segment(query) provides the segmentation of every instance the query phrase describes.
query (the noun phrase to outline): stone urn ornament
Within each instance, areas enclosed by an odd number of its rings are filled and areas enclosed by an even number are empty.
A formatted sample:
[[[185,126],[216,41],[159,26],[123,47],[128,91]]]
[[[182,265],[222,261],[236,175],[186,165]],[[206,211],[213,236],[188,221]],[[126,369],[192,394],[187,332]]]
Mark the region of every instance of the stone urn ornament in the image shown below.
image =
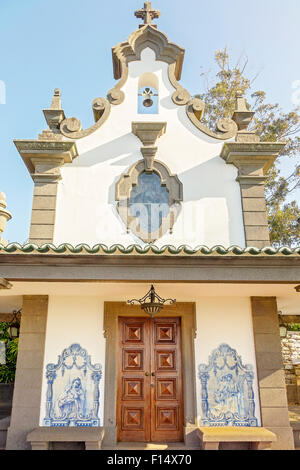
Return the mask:
[[[2,192],[0,192],[0,243],[4,245],[5,244],[6,244],[5,240],[2,238],[2,234],[4,231],[6,227],[7,221],[9,221],[12,217],[11,213],[7,210],[6,209],[7,206],[6,201],[6,195]]]

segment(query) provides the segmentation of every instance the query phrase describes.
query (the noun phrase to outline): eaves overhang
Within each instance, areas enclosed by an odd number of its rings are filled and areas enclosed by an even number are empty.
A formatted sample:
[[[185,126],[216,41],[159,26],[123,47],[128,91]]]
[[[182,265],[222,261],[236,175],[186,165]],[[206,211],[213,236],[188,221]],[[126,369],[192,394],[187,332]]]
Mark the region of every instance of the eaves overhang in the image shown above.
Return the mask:
[[[185,246],[177,248],[170,246],[160,248],[153,246],[142,247],[135,245],[125,248],[120,245],[115,245],[109,248],[104,245],[97,245],[92,248],[87,245],[81,245],[74,247],[68,244],[63,244],[58,247],[48,244],[43,246],[11,244],[5,247],[0,245],[0,276],[10,281],[38,281],[85,282],[89,281],[102,282],[114,281],[125,282],[131,281],[136,282],[152,281],[169,282],[260,283],[281,283],[300,284],[300,248],[291,249],[286,247],[277,250],[271,247],[262,249],[232,247],[228,249],[219,246],[211,249],[200,247],[194,250]]]

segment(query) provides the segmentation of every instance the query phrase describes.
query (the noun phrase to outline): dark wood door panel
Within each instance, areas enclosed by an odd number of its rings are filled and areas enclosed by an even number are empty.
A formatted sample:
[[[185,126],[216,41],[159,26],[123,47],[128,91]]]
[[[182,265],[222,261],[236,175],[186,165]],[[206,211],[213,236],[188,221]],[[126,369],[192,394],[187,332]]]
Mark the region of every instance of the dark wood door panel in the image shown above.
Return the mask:
[[[128,320],[123,323],[123,333],[122,340],[123,344],[133,343],[136,344],[144,344],[145,328],[145,323],[131,320],[132,321]]]
[[[117,437],[119,441],[127,441],[146,442],[150,440],[150,377],[149,324],[146,318],[140,320],[128,318],[123,318],[119,320],[119,364],[117,404]]]
[[[156,426],[158,431],[171,431],[169,430],[178,431],[179,429],[179,406],[166,406],[168,407],[160,406],[156,406]]]
[[[125,349],[124,347],[122,357],[123,358],[122,363],[122,368],[123,372],[131,372],[144,371],[145,369],[144,350],[140,349]]]
[[[176,332],[177,322],[169,322],[163,321],[165,322],[156,322],[154,328],[154,338],[155,344],[176,344]]]
[[[177,378],[173,377],[174,378],[162,378],[160,377],[156,379],[156,401],[163,400],[168,400],[172,399],[179,400],[177,389]]]
[[[177,370],[176,351],[177,350],[162,350],[160,349],[155,351],[155,364],[154,362],[156,374],[157,373],[173,372]]]
[[[183,440],[183,399],[182,376],[181,351],[181,327],[180,318],[160,319],[153,319],[152,326],[152,338],[153,338],[151,355],[152,359],[152,381],[154,381],[154,390],[152,386],[151,440],[154,442],[174,442]]]
[[[117,407],[118,441],[156,442],[160,441],[171,442],[181,441],[183,437],[183,407],[182,384],[181,355],[181,337],[180,318],[165,318],[161,319],[141,318],[119,318],[119,369]]]
[[[144,415],[144,406],[135,407],[133,406],[122,406],[122,430],[135,431],[143,431],[144,429],[144,420],[145,416]]]
[[[138,378],[124,378],[123,376],[122,382],[123,386],[122,387],[122,401],[144,401],[144,378],[136,377]]]

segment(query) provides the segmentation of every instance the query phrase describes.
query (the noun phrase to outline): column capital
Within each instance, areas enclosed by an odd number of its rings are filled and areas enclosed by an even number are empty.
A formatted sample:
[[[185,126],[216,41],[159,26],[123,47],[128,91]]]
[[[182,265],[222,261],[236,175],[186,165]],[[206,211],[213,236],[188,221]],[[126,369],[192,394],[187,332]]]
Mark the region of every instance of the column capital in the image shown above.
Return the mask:
[[[243,142],[229,142],[224,144],[221,153],[221,157],[229,164],[233,164],[239,169],[239,176],[256,177],[262,177],[263,181],[267,172],[286,145],[284,142],[251,142],[247,143]]]
[[[36,182],[54,181],[61,178],[60,167],[67,163],[72,163],[73,159],[78,156],[78,150],[75,142],[69,141],[48,141],[26,140],[15,140],[14,142],[32,178]]]

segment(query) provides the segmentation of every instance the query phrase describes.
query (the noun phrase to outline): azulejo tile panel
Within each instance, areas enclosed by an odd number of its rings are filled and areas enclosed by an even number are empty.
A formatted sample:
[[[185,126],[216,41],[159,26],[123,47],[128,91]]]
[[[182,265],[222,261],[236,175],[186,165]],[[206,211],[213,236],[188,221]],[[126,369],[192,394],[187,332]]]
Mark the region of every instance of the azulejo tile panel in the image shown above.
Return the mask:
[[[255,415],[255,405],[253,387],[254,373],[254,369],[252,365],[243,365],[242,360],[235,350],[226,344],[222,344],[209,355],[208,364],[200,364],[198,367],[198,376],[201,382],[202,424],[205,426],[243,426],[254,427],[258,426],[258,421]]]
[[[58,358],[57,364],[50,363],[46,367],[47,388],[46,405],[46,412],[44,420],[44,426],[57,427],[96,427],[101,426],[99,417],[100,395],[99,386],[102,375],[102,364],[92,364],[91,359],[86,350],[82,348],[79,344],[73,344],[68,348],[64,349],[62,353]]]

